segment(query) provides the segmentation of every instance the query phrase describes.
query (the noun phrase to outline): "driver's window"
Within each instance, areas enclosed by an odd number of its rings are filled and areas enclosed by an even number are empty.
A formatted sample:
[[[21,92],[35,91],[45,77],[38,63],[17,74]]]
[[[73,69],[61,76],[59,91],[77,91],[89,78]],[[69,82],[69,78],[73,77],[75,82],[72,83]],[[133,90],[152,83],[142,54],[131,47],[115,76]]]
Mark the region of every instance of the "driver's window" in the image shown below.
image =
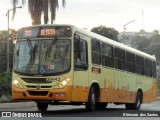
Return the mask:
[[[79,67],[84,69],[88,69],[88,67],[83,67],[88,65],[88,55],[87,46],[87,42],[84,40],[81,39],[79,40],[75,43],[74,56],[75,65]]]
[[[79,43],[80,51],[80,59],[82,63],[88,64],[87,50],[87,42],[83,40],[80,40],[80,45]]]

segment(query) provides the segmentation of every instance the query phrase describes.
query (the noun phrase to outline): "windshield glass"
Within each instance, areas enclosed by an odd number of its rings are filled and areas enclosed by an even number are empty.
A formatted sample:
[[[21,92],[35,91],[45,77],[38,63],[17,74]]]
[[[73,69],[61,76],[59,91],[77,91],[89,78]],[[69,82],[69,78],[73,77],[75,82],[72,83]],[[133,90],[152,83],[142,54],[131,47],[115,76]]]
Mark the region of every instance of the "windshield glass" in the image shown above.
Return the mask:
[[[30,39],[23,41],[19,41],[17,42],[15,47],[14,64],[14,70],[21,73],[35,75],[44,75],[58,73],[64,72],[70,69],[70,41],[68,40],[60,40],[56,39],[48,40],[28,40]]]

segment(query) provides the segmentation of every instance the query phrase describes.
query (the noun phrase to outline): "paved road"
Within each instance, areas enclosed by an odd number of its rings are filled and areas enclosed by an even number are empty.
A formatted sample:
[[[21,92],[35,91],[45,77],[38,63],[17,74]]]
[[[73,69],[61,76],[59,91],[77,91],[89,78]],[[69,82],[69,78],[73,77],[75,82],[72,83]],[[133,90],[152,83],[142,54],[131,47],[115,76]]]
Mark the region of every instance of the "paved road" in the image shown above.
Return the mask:
[[[50,105],[47,111],[48,112],[39,112],[35,106],[19,108],[17,106],[16,110],[15,108],[9,109],[4,108],[3,110],[1,107],[0,111],[8,111],[22,113],[28,112],[31,113],[39,113],[40,116],[40,113],[43,117],[40,119],[44,120],[44,117],[46,116],[48,117],[47,120],[50,119],[57,118],[54,120],[63,120],[61,119],[70,120],[75,119],[79,120],[83,119],[84,120],[106,120],[106,116],[108,120],[112,119],[111,120],[115,119],[117,120],[126,119],[124,120],[129,119],[127,120],[133,119],[137,120],[138,118],[141,119],[149,119],[147,120],[154,119],[158,119],[160,118],[160,101],[155,102],[146,104],[143,104],[140,111],[131,111],[125,110],[125,106],[123,105],[119,105],[109,104],[107,108],[104,110],[103,111],[101,110],[93,112],[86,112],[85,107],[83,106],[73,106],[67,105],[52,106]],[[141,114],[146,115],[152,115],[152,117],[135,117],[131,117],[131,115],[136,115],[140,116]],[[16,120],[23,119],[28,119],[26,118],[15,118]],[[159,117],[153,117],[154,115],[158,115]],[[2,120],[5,118],[0,118],[0,120]],[[129,115],[129,117],[127,116],[126,118],[126,115]],[[118,118],[115,116],[119,116]],[[119,117],[121,116],[123,116],[123,117]],[[39,119],[38,119],[36,120],[41,120]],[[31,118],[30,120],[32,120]]]

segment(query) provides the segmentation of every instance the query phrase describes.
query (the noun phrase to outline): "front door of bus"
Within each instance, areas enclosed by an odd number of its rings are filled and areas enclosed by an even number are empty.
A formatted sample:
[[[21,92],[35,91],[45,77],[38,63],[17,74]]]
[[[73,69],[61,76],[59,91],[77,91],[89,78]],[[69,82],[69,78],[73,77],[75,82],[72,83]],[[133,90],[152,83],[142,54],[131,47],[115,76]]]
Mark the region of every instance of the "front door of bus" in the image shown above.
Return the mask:
[[[76,41],[74,50],[74,76],[73,74],[74,78],[73,82],[72,97],[72,101],[82,102],[86,101],[87,97],[87,93],[88,81],[88,57],[87,42],[84,40],[80,39]]]

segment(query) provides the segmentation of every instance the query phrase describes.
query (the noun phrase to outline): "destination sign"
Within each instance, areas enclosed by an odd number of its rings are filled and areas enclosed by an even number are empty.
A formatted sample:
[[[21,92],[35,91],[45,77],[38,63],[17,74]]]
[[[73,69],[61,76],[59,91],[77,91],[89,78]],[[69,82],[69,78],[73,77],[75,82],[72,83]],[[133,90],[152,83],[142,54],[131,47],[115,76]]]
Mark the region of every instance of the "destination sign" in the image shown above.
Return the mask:
[[[40,35],[43,36],[52,36],[56,34],[56,33],[55,29],[43,29],[40,31]]]
[[[71,37],[71,28],[67,26],[51,26],[47,27],[49,26],[45,26],[43,27],[34,27],[24,28],[20,29],[18,33],[18,37],[17,37],[18,39],[33,38],[42,38],[46,37],[47,38],[51,38],[56,36],[57,37]]]

